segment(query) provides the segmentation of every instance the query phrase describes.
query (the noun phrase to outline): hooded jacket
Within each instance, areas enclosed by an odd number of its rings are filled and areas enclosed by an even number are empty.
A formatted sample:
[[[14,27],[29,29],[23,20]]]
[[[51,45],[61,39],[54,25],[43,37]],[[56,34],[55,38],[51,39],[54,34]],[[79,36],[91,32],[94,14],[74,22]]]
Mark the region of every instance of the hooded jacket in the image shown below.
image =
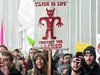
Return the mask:
[[[33,63],[33,65],[37,65],[35,64],[35,60],[39,56],[43,57],[44,60],[45,60],[45,63],[48,63],[46,62],[46,58],[43,52],[40,51],[37,51],[33,54],[33,56],[32,56],[32,63]],[[34,68],[28,71],[28,75],[34,75],[34,73],[31,72],[34,71]],[[39,71],[37,71],[37,75],[41,75],[39,72]],[[47,74],[43,74],[43,75],[47,75]],[[48,65],[46,64],[46,65]],[[33,66],[34,67],[34,66]]]

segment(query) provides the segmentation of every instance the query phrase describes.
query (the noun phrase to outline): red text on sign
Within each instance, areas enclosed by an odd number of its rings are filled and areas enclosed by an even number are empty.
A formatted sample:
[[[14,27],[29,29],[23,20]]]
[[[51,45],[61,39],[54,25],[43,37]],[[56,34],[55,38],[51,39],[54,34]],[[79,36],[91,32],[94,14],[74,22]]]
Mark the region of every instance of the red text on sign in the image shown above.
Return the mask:
[[[40,45],[41,49],[53,49],[62,48],[62,44],[55,44],[51,45]]]
[[[49,2],[35,2],[35,7],[44,6],[49,6]]]
[[[60,6],[66,6],[66,2],[58,2],[57,5]]]

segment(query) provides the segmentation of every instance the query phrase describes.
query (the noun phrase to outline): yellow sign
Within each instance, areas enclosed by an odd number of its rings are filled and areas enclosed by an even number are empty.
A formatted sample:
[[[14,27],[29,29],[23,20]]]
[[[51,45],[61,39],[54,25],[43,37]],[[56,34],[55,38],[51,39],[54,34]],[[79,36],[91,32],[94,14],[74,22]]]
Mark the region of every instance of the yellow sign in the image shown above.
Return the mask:
[[[82,43],[76,42],[76,47],[75,54],[78,52],[83,52],[83,50],[87,47],[92,45],[90,44]]]

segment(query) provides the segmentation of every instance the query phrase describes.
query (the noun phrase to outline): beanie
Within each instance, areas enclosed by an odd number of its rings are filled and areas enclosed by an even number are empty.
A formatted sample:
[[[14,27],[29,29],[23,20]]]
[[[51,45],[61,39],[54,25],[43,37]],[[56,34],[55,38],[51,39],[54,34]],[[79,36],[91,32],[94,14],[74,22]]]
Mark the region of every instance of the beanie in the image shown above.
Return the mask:
[[[26,62],[23,60],[21,59],[19,60],[23,62],[23,66],[24,64],[26,68],[26,70],[28,70],[28,66]]]
[[[86,55],[84,54],[88,54],[91,53],[95,58],[96,60],[96,56],[95,49],[93,46],[88,46],[88,47],[84,49],[83,53],[83,57]]]

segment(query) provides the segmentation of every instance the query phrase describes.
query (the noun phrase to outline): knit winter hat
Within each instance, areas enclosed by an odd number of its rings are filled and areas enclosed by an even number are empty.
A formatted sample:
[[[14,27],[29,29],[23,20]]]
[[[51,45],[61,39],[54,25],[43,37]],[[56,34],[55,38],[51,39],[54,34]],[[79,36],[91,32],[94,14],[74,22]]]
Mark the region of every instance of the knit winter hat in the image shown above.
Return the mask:
[[[20,59],[23,63],[24,66],[25,64],[26,70],[28,70],[28,66],[26,62],[24,60]]]
[[[88,47],[84,49],[83,53],[83,57],[86,55],[84,54],[88,54],[91,53],[95,58],[96,60],[96,56],[95,49],[93,46],[88,46]]]

